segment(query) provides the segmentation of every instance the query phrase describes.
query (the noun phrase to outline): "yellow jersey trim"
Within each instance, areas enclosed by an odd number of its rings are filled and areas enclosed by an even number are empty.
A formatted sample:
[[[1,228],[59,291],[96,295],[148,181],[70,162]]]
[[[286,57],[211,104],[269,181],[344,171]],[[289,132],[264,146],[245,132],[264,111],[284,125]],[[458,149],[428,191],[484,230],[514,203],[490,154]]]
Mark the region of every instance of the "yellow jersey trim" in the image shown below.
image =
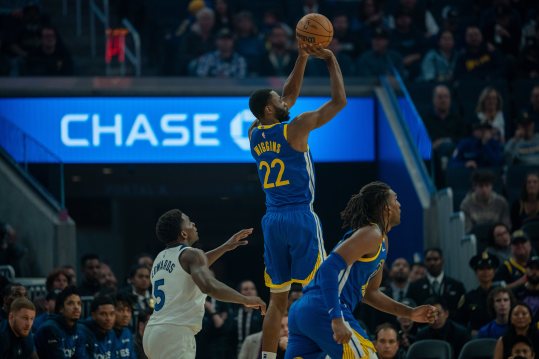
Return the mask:
[[[379,255],[382,249],[382,247],[384,239],[383,239],[376,254],[372,257],[368,258],[359,258],[358,261],[361,262],[371,262],[375,260]]]
[[[285,124],[283,130],[283,134],[286,140],[288,139],[287,128],[288,124]]]
[[[279,123],[279,122],[274,124],[268,125],[260,125],[259,124],[258,129],[268,129],[273,127],[281,123]]]
[[[526,274],[526,269],[519,264],[511,257],[509,260],[509,261],[513,267],[517,268],[520,272]]]
[[[310,274],[304,279],[292,279],[286,282],[279,284],[274,284],[270,276],[265,269],[264,274],[265,283],[266,287],[274,289],[280,289],[288,286],[294,283],[298,283],[304,286],[308,284],[314,277],[316,273],[322,262],[321,254],[319,253],[314,267]]]

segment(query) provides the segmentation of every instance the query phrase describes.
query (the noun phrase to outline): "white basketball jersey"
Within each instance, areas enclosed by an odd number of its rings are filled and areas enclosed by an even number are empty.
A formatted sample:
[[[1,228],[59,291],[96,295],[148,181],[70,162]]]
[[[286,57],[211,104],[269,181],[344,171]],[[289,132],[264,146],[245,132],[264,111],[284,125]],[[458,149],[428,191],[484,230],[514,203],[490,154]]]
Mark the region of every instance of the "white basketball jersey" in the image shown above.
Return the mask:
[[[189,247],[180,244],[180,246],[166,249],[159,253],[154,262],[151,273],[151,280],[153,295],[155,302],[154,310],[148,322],[148,326],[163,324],[169,324],[190,327],[196,335],[201,329],[204,312],[205,299],[207,295],[202,292],[194,282],[190,274],[185,271],[179,262],[179,255]]]

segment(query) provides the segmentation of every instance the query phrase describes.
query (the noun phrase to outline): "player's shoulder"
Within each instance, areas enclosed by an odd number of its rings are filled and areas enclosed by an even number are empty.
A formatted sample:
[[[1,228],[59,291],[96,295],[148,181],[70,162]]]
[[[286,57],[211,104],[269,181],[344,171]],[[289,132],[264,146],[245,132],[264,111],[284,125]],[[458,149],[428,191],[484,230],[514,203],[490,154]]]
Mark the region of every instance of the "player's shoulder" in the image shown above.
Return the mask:
[[[197,248],[189,247],[185,247],[183,248],[182,248],[179,255],[179,259],[180,263],[187,265],[203,263],[206,262],[206,257],[205,253],[201,250]]]

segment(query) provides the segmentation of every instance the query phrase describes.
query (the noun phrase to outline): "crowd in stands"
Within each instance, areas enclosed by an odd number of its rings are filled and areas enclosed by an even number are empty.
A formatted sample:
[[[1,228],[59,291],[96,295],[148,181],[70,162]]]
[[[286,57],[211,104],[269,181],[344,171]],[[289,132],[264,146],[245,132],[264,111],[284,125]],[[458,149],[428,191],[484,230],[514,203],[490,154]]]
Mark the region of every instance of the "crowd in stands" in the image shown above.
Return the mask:
[[[297,21],[307,13],[318,12],[327,16],[333,24],[334,34],[330,47],[336,54],[345,77],[354,76],[376,76],[389,73],[394,66],[407,81],[456,81],[468,79],[535,78],[539,75],[539,5],[533,0],[464,1],[460,0],[370,0],[346,1],[331,0],[263,1],[229,0],[192,0],[184,3],[174,12],[167,12],[167,4],[163,3],[160,10],[153,4],[118,0],[111,3],[111,24],[124,17],[132,21],[142,35],[145,64],[156,64],[160,75],[170,75],[227,78],[240,78],[256,76],[286,76],[294,62],[297,51],[294,31]],[[71,75],[76,74],[70,55],[57,31],[51,22],[43,3],[32,1],[22,8],[3,15],[0,28],[0,75],[7,76]],[[308,66],[307,76],[326,76],[326,69],[316,61],[312,61],[312,66]],[[89,73],[80,73],[76,75],[98,75]],[[145,36],[151,30],[153,35]]]
[[[475,274],[478,286],[467,290],[457,278],[452,278],[444,272],[444,255],[439,248],[427,248],[422,261],[411,264],[404,258],[397,258],[385,270],[381,290],[393,299],[413,307],[428,303],[438,308],[439,316],[432,325],[413,323],[410,319],[388,315],[364,304],[360,305],[354,313],[372,338],[380,358],[404,358],[411,345],[427,339],[436,339],[448,342],[456,359],[467,343],[476,339],[489,338],[497,340],[492,349],[494,358],[506,358],[518,351],[529,352],[528,358],[539,350],[539,258],[536,245],[524,231],[518,230],[510,234],[507,225],[501,222],[492,227],[492,242],[470,260],[469,264]],[[13,278],[1,277],[2,305],[0,312],[0,358],[12,358],[18,352],[29,358],[35,354],[42,358],[100,357],[119,358],[145,358],[141,343],[145,325],[156,303],[151,294],[150,271],[153,257],[145,253],[137,257],[125,282],[118,281],[110,267],[95,254],[86,254],[81,261],[82,278],[78,278],[72,266],[67,265],[50,272],[45,281],[45,291],[38,296]],[[262,316],[258,311],[238,305],[226,304],[209,297],[206,299],[202,330],[197,336],[197,358],[212,359],[259,359],[261,347]],[[277,358],[284,358],[288,341],[287,317],[283,317]],[[257,295],[257,288],[252,280],[243,280],[236,286],[243,295]],[[293,287],[289,295],[289,306],[302,295],[301,287]]]

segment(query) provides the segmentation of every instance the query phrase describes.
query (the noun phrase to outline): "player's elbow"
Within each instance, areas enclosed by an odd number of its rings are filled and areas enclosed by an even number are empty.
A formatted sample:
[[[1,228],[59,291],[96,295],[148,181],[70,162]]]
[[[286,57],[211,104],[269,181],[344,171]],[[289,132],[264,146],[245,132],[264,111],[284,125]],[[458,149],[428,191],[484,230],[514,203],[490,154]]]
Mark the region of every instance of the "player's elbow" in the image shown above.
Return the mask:
[[[337,97],[332,100],[334,107],[337,112],[341,111],[347,104],[347,100],[346,97]]]

